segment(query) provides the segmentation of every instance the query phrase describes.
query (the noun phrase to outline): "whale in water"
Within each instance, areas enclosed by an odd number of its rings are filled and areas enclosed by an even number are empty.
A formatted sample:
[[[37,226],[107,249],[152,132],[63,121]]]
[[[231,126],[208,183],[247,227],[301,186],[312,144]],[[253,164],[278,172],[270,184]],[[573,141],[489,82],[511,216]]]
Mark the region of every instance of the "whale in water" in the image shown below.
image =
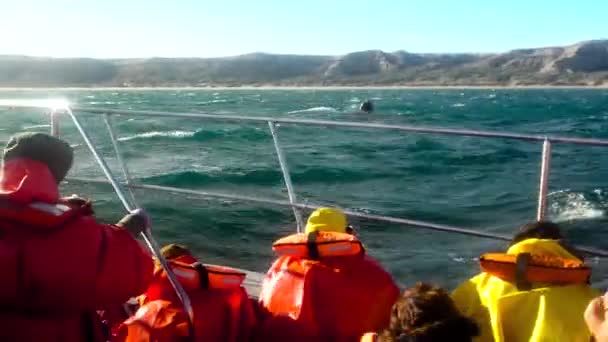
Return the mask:
[[[373,112],[374,108],[373,104],[370,100],[366,100],[361,103],[359,110],[366,113],[370,113]]]

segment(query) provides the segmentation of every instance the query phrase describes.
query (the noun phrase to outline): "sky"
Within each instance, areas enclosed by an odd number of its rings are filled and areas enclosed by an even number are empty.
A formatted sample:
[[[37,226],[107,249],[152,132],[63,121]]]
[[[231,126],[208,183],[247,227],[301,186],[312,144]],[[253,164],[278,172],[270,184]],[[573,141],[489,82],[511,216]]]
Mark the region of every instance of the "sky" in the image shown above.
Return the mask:
[[[338,55],[355,51],[378,49],[386,51],[406,50],[412,52],[501,52],[513,49],[572,44],[584,40],[608,38],[608,1],[604,0],[415,0],[144,0],[0,0],[0,54],[12,54],[60,57],[125,58],[148,57],[216,57],[258,52],[317,55]]]

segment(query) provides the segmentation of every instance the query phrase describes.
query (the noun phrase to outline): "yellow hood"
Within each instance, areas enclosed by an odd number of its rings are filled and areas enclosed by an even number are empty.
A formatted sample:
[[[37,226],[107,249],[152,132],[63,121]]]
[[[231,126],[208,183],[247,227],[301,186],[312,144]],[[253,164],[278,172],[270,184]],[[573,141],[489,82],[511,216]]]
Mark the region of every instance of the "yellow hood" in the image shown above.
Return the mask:
[[[522,241],[512,246],[507,250],[507,254],[514,254],[527,253],[534,254],[547,255],[565,258],[570,259],[579,259],[570,253],[563,247],[559,243],[559,241],[550,239],[542,239],[530,238]]]
[[[320,231],[334,232],[341,233],[346,233],[347,221],[345,214],[341,210],[333,208],[319,208],[312,213],[309,218],[305,230],[306,234],[313,232]]]

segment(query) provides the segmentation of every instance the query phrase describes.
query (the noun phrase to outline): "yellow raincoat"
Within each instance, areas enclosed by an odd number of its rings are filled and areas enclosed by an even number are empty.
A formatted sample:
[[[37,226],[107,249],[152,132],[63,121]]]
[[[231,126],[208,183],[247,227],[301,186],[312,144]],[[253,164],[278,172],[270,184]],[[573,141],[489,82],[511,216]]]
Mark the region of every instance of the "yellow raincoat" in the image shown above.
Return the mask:
[[[600,294],[586,284],[576,284],[561,286],[549,286],[545,284],[532,284],[532,289],[528,291],[519,291],[515,285],[486,273],[481,273],[459,286],[452,294],[453,300],[464,315],[473,319],[480,325],[481,335],[474,341],[479,342],[495,341],[500,342],[549,342],[556,341],[589,342],[591,336],[584,321],[583,314],[590,300]],[[571,259],[578,259],[560,246],[557,240],[537,239],[528,239],[513,245],[506,254],[527,253],[549,255]]]

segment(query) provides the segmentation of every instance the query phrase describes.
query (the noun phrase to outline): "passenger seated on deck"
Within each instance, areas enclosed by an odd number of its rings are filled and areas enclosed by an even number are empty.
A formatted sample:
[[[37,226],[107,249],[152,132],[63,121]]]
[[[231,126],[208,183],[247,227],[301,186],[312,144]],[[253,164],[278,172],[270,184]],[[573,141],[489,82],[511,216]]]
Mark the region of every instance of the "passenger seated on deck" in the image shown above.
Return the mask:
[[[90,202],[79,198],[60,198],[57,185],[64,179],[72,164],[73,152],[69,145],[61,140],[42,133],[22,133],[11,138],[4,150],[0,183],[0,273],[0,341],[97,341],[106,339],[94,311],[100,308],[117,306],[146,289],[151,278],[153,267],[152,258],[133,237],[146,228],[147,216],[142,212],[126,215],[117,225],[103,225],[96,222]]]
[[[161,252],[168,261],[191,300],[194,313],[194,322],[193,331],[189,329],[187,316],[180,301],[161,266],[157,264],[154,274],[154,278],[148,290],[139,298],[141,306],[134,316],[126,320],[116,331],[115,341],[155,341],[159,342],[180,340],[212,342],[217,341],[227,342],[246,341],[251,339],[251,334],[255,324],[255,316],[253,306],[246,291],[241,285],[245,277],[244,273],[229,268],[202,264],[183,246],[173,244],[164,247]]]
[[[582,260],[573,249],[563,243],[559,226],[550,222],[535,222],[524,226],[514,238],[506,253],[488,253],[480,257],[481,273],[461,285],[453,292],[452,297],[461,311],[480,325],[482,333],[478,341],[516,342],[529,341],[533,342],[546,341],[589,341],[590,335],[583,319],[583,314],[588,303],[598,293],[589,286],[591,270]]]
[[[312,213],[306,226],[305,233],[294,234],[276,241],[272,248],[279,257],[272,265],[264,280],[260,297],[261,308],[267,314],[260,328],[259,341],[358,341],[364,332],[381,330],[389,324],[390,308],[399,295],[399,291],[392,278],[380,265],[366,254],[362,244],[347,225],[345,214],[338,209],[322,208]]]
[[[395,341],[420,342],[448,341],[455,342],[471,342],[479,332],[479,328],[475,322],[461,314],[447,292],[441,288],[418,282],[415,287],[406,289],[393,306],[391,312],[390,325],[379,333],[369,333],[362,338],[361,342],[391,342]]]

